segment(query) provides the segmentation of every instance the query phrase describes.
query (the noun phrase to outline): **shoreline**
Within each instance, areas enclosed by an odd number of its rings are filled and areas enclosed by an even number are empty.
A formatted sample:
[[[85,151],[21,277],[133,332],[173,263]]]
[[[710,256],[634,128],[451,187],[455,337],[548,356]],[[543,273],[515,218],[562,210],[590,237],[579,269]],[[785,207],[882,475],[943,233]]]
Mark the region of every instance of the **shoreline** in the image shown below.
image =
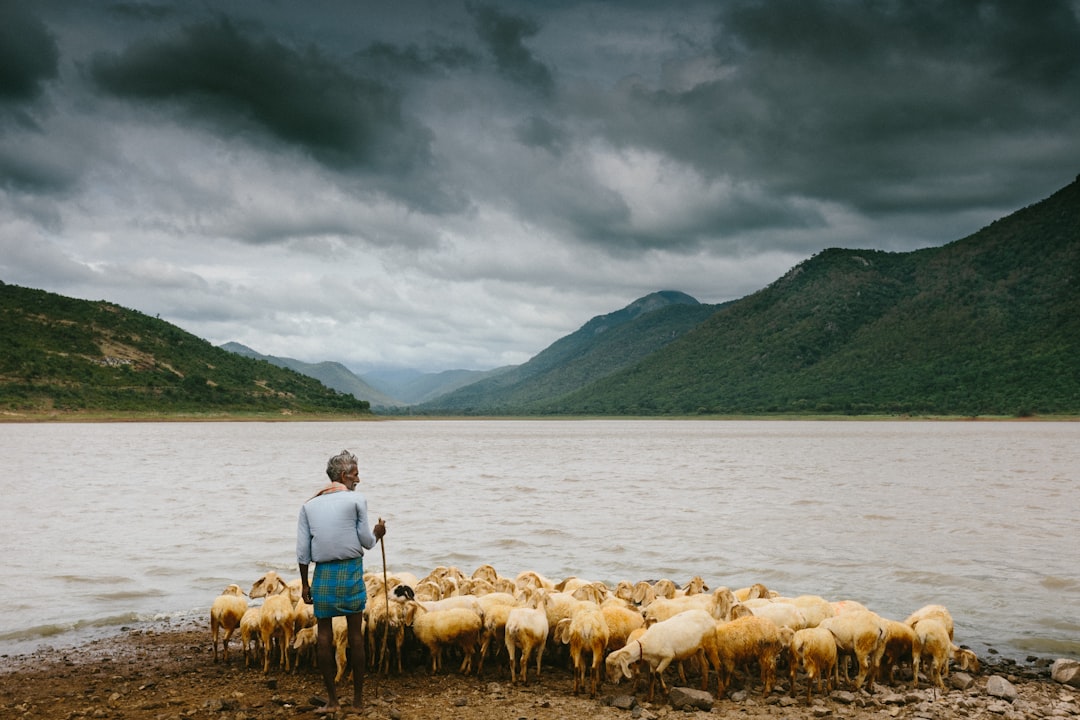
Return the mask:
[[[231,641],[229,662],[214,663],[207,620],[193,619],[177,623],[154,623],[128,628],[120,634],[65,648],[45,647],[31,653],[0,657],[0,716],[35,718],[123,718],[173,720],[194,717],[219,717],[231,720],[268,720],[289,717],[310,718],[325,694],[318,671],[306,665],[289,673],[273,665],[266,675],[260,667],[245,668],[237,636]],[[875,686],[875,693],[842,689],[808,703],[802,679],[795,697],[778,689],[765,698],[755,676],[711,704],[712,714],[738,713],[743,720],[817,720],[830,717],[860,720],[880,717],[946,720],[962,720],[989,714],[1006,719],[1028,717],[1071,717],[1080,714],[1080,689],[1050,680],[1051,658],[1035,658],[1027,664],[987,656],[979,673],[951,672],[944,694],[921,685],[913,690],[908,682]],[[483,677],[459,675],[452,667],[432,677],[423,662],[399,675],[367,674],[363,711],[344,706],[340,718],[375,717],[395,720],[445,718],[560,720],[577,716],[598,720],[656,719],[674,711],[660,692],[650,704],[644,687],[635,694],[631,685],[604,682],[596,699],[572,692],[573,677],[549,648],[541,676],[530,675],[529,686],[512,685],[504,659],[486,664]],[[1016,691],[1015,699],[989,694],[988,681],[999,677]],[[351,698],[348,679],[337,685],[343,701]],[[667,672],[671,686],[680,685],[676,671]],[[780,675],[781,689],[786,688],[786,676]]]

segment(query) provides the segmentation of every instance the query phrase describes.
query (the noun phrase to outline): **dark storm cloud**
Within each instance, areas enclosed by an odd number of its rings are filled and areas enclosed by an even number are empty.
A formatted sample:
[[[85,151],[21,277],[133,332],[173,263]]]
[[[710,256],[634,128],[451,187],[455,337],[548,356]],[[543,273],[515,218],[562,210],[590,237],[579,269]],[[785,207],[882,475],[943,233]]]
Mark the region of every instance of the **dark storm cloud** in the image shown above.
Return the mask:
[[[0,6],[0,108],[5,101],[28,101],[37,98],[42,92],[46,82],[58,76],[59,50],[55,39],[42,22],[28,12],[22,4],[13,2],[2,2]]]
[[[1080,128],[1080,35],[1076,15],[1067,2],[1046,3],[1047,13],[1032,17],[1030,4],[1014,2],[896,3],[836,2],[825,0],[780,0],[776,2],[732,2],[719,5],[712,51],[717,75],[687,88],[654,88],[632,84],[625,89],[626,112],[609,118],[627,144],[645,142],[712,175],[731,175],[766,186],[771,193],[842,202],[863,211],[892,212],[1000,203],[1028,181],[1022,172],[1011,179],[980,183],[972,169],[995,159],[1013,164],[1026,154],[1031,165],[1040,166],[1074,144]]]
[[[470,8],[476,21],[477,33],[493,57],[500,74],[512,82],[534,90],[544,95],[550,94],[554,88],[554,80],[548,67],[534,57],[523,41],[536,35],[540,27],[536,20],[502,12],[492,6],[478,5]]]
[[[405,173],[420,171],[430,161],[429,134],[402,111],[400,93],[381,82],[348,71],[314,46],[298,51],[276,40],[249,37],[226,17],[214,21],[187,26],[173,39],[140,41],[119,52],[96,54],[90,65],[90,75],[101,88],[117,97],[142,101],[172,101],[186,109],[190,117],[211,118],[231,133],[255,126],[282,142],[301,148],[321,162],[337,169]]]

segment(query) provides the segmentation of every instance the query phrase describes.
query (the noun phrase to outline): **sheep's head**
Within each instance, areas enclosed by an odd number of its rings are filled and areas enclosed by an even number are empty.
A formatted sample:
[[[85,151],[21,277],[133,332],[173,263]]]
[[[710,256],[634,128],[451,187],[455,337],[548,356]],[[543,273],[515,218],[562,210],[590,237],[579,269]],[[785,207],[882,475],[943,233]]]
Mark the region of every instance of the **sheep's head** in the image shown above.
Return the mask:
[[[415,599],[415,593],[412,588],[407,585],[401,584],[394,587],[392,591],[395,601],[402,602]]]
[[[274,571],[268,571],[253,584],[248,596],[254,598],[265,597],[288,590],[288,586],[284,580]]]
[[[236,584],[230,584],[223,590],[222,595],[228,595],[241,596],[241,597],[245,595],[244,591]]]

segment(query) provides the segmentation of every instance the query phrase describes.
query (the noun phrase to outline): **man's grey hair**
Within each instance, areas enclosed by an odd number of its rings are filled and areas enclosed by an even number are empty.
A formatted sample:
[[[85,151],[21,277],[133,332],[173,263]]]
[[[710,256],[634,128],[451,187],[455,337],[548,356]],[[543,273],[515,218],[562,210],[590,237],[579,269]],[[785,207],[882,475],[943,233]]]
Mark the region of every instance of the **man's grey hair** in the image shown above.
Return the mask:
[[[331,481],[335,482],[340,480],[342,475],[346,473],[351,467],[357,464],[357,457],[345,449],[341,453],[330,458],[327,464],[326,472]]]

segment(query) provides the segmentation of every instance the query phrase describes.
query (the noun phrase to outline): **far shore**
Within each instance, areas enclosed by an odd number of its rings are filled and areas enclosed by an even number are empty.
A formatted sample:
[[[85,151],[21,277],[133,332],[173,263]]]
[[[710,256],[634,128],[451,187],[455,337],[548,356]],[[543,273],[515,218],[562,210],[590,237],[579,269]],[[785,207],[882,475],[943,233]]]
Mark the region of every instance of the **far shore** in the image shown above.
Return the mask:
[[[404,413],[336,414],[280,412],[213,412],[168,413],[148,411],[116,412],[112,411],[0,410],[0,424],[39,423],[109,423],[194,422],[363,422],[367,421],[528,420],[692,420],[715,421],[820,421],[883,422],[1080,422],[1080,415],[1033,415],[1027,416],[1003,415],[954,416],[946,415],[903,415],[759,414],[661,416],[657,415],[546,415],[524,416],[468,415],[415,415]]]

